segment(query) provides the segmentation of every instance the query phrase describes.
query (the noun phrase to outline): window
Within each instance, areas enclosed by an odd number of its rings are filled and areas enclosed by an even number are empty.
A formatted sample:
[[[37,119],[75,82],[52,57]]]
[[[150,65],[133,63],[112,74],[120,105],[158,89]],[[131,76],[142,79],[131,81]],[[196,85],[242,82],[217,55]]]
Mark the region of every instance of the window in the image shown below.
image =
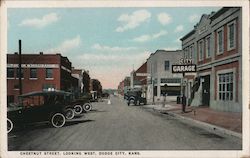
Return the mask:
[[[211,50],[210,45],[211,41],[210,43],[210,37],[207,37],[206,40],[206,58],[210,58],[211,56]]]
[[[169,61],[165,61],[165,66],[164,64],[165,68],[165,71],[168,71],[169,69],[169,65],[170,67]]]
[[[227,33],[228,40],[227,45],[228,50],[234,49],[236,44],[235,45],[236,41],[236,28],[235,21],[232,22],[227,25],[227,29],[228,27],[227,31],[228,30]]]
[[[189,51],[189,58],[192,59],[193,53],[193,46],[190,46]]]
[[[217,31],[217,54],[222,54],[223,52],[223,46],[224,48],[223,39],[223,29],[221,29]]]
[[[7,78],[14,78],[14,68],[7,68]]]
[[[19,68],[17,68],[16,71],[16,78],[19,78]],[[21,78],[23,78],[23,69],[21,69]]]
[[[46,78],[53,78],[53,69],[51,68],[46,68]]]
[[[219,100],[233,100],[233,88],[234,90],[233,85],[234,87],[233,79],[234,81],[233,76],[233,72],[229,73],[221,74],[219,74]]]
[[[199,53],[199,61],[202,61],[203,59],[203,44],[204,46],[203,41],[200,41],[198,46],[199,48],[198,47]]]
[[[37,78],[37,68],[30,68],[30,78]]]

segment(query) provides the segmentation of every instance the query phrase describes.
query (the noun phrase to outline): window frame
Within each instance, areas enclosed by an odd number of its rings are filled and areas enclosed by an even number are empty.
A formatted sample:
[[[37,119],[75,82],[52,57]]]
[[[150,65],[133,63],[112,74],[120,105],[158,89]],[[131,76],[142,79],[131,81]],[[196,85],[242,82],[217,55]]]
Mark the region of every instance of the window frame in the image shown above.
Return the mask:
[[[216,96],[217,94],[217,99],[218,101],[227,102],[235,102],[236,100],[236,74],[235,76],[236,72],[236,69],[234,68],[232,69],[221,70],[217,72],[217,92]],[[219,93],[220,95],[220,91],[221,92],[219,88],[220,88],[220,80],[219,82],[220,78],[219,77],[224,74],[225,75],[230,73],[234,74],[233,75],[232,77],[233,81],[233,90],[232,92],[233,98],[231,101],[230,99],[228,100],[224,99],[226,100],[220,99]],[[221,91],[226,94],[229,91],[226,91],[227,87],[226,86],[228,84],[223,84],[225,85],[225,91]],[[228,82],[223,82],[226,83]],[[229,81],[228,83],[230,83]]]
[[[198,61],[203,61],[204,55],[204,40],[202,39],[203,40],[199,40],[198,43],[198,52],[199,56]],[[202,53],[201,51],[202,49]]]
[[[38,73],[37,72],[38,69],[36,68],[30,68],[30,80],[34,80],[38,79],[37,76]],[[35,69],[36,71],[36,76],[34,77],[31,76],[32,73],[31,72],[32,69]]]
[[[222,28],[217,29],[216,33],[217,35],[217,39],[216,44],[217,48],[216,53],[218,55],[223,54],[224,50],[224,26],[220,27]],[[219,51],[219,34],[220,30],[222,33],[222,49],[223,50]]]
[[[48,80],[53,80],[54,79],[53,76],[53,68],[46,68],[45,71],[45,79]],[[52,73],[51,77],[47,76],[48,75],[47,70],[51,70],[51,75]]]
[[[24,68],[21,68],[21,79],[24,79]],[[16,79],[19,79],[19,75],[18,77],[19,72],[19,68],[14,69],[16,70]]]
[[[227,24],[227,49],[228,51],[232,50],[236,48],[236,33],[237,35],[236,28],[236,20],[233,20],[233,21]],[[234,33],[233,37],[234,37],[233,47],[230,47],[230,25],[232,25],[233,23]]]
[[[170,69],[170,61],[169,60],[165,60],[164,63],[164,69],[165,71],[169,71]],[[168,63],[168,69],[166,69],[166,63]]]
[[[205,46],[205,49],[206,49],[206,58],[211,58],[211,36],[210,35],[206,37],[206,41],[205,41],[205,44],[206,46]],[[208,45],[208,39],[209,39],[209,45]],[[208,50],[209,50],[209,54],[208,54]],[[208,46],[210,46],[208,47]],[[209,48],[209,49],[208,49]]]
[[[15,69],[10,67],[7,67],[7,79],[14,79],[15,77]],[[9,75],[8,71],[9,73],[8,69],[9,70],[12,69],[13,71],[13,76],[10,76],[9,78],[8,73]]]

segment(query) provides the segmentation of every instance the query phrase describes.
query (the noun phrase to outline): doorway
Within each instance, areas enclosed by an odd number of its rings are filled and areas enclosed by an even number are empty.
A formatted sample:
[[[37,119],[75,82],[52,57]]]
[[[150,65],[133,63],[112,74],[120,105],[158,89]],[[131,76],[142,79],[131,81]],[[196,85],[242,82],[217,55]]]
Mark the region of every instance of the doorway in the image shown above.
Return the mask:
[[[207,76],[203,76],[202,79],[203,80],[202,85],[202,105],[205,106],[209,106],[210,104],[210,75],[205,75]]]

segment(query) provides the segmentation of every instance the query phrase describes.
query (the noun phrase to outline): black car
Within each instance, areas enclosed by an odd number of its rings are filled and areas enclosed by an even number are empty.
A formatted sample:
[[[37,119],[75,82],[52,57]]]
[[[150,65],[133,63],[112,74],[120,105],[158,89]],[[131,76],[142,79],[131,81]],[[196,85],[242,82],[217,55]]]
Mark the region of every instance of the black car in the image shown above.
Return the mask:
[[[136,105],[140,105],[142,104],[146,105],[147,101],[146,103],[146,99],[143,94],[141,90],[131,90],[127,92],[126,97],[127,102],[128,106],[132,104]]]
[[[86,98],[77,98],[79,99],[75,99],[71,100],[71,104],[70,102],[71,105],[74,109],[75,114],[80,114],[84,112],[88,112],[92,110],[92,105],[90,103],[90,99]]]
[[[66,119],[72,119],[74,116],[74,112],[72,108],[69,104],[69,100],[66,98],[70,96],[70,93],[65,92],[61,91],[44,91],[40,92],[35,92],[29,93],[19,96],[19,100],[18,104],[14,105],[9,105],[7,108],[7,120],[8,132],[10,132],[15,126],[33,123],[40,122],[50,122],[52,126],[57,128],[60,127],[64,126]]]

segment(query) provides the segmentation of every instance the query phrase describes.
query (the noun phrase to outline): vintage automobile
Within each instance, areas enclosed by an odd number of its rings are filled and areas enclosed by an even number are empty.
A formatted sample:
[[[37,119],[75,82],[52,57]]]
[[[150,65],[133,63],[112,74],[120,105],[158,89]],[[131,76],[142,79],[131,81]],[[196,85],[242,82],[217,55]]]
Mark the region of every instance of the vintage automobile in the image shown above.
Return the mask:
[[[143,94],[141,90],[137,89],[133,89],[133,90],[128,91],[126,95],[126,98],[128,106],[132,104],[137,105],[141,105],[143,103],[145,106],[147,102],[146,103],[146,99]]]
[[[64,126],[66,119],[72,119],[74,116],[74,112],[72,106],[68,103],[70,103],[68,98],[66,98],[70,96],[70,93],[65,92],[61,91],[43,91],[39,92],[33,92],[29,93],[19,96],[19,102],[15,105],[8,105],[7,110],[7,129],[8,133],[16,126],[39,122],[50,122],[52,126],[58,128]]]
[[[92,110],[92,105],[90,104],[90,100],[86,98],[77,98],[79,99],[75,99],[71,100],[71,104],[74,108],[75,115],[76,114],[80,114],[84,112],[88,112]]]

